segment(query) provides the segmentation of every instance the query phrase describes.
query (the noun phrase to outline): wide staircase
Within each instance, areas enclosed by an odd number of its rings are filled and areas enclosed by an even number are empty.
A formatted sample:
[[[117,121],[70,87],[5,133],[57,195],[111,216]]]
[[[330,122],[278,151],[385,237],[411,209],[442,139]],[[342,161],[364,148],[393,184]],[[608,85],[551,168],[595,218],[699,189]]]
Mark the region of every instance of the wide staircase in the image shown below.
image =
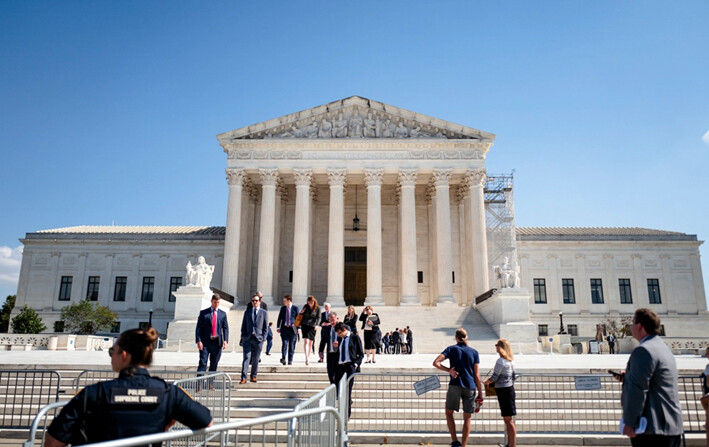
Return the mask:
[[[494,344],[498,337],[490,326],[476,309],[469,307],[462,307],[455,305],[441,305],[434,307],[418,306],[379,306],[374,309],[379,316],[381,321],[380,330],[384,333],[407,327],[414,331],[414,353],[439,353],[447,346],[454,343],[454,336],[457,328],[463,327],[467,330],[469,338],[469,344],[483,354],[495,354]],[[242,322],[244,310],[242,305],[241,308],[234,308],[228,314],[231,338],[235,339]],[[273,322],[275,327],[280,306],[271,306],[269,310],[269,319]],[[191,340],[182,343],[182,351],[196,349]],[[341,318],[346,313],[346,309],[333,308]],[[169,348],[175,350],[177,345],[176,341],[170,340],[168,344]]]
[[[441,387],[419,395],[414,390],[414,382],[440,373],[432,368],[379,368],[375,365],[366,365],[364,374],[356,376],[352,396],[354,404],[348,426],[352,445],[391,443],[424,444],[449,444],[443,411],[447,378],[440,375]],[[520,444],[559,444],[560,439],[568,438],[570,445],[580,438],[604,439],[602,445],[626,445],[627,441],[613,434],[620,416],[619,403],[620,385],[603,374],[586,383],[592,389],[580,390],[570,375],[536,374],[530,371],[516,382],[518,414],[516,419],[520,435]],[[233,378],[229,411],[231,420],[246,419],[286,412],[326,387],[328,383],[323,363],[309,366],[265,366],[260,370],[258,383],[238,384],[240,368],[223,368]],[[0,379],[0,409],[13,415],[13,423],[19,425],[28,424],[44,403],[31,396],[31,390],[10,382],[5,374]],[[502,426],[496,400],[488,397],[480,413],[474,414],[472,431],[477,444],[493,444],[502,441]],[[680,385],[686,429],[699,431],[703,422],[703,411],[697,402],[701,390],[691,378]],[[60,400],[70,399],[75,393],[75,380],[83,369],[91,369],[91,364],[81,368],[61,370]],[[26,429],[1,429],[0,438],[13,440],[2,444],[19,447],[27,433]],[[154,369],[153,374],[169,378],[171,372]],[[29,387],[40,387],[40,383],[26,383]],[[598,380],[599,389],[593,389],[593,380]]]

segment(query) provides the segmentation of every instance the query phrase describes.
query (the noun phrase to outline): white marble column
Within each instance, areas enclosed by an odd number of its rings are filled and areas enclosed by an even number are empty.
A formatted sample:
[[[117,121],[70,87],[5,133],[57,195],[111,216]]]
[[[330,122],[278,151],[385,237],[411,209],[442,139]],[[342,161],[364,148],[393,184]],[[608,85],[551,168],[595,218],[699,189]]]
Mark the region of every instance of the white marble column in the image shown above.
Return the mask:
[[[487,233],[485,213],[484,192],[484,184],[486,180],[486,171],[483,169],[469,171],[465,180],[469,190],[467,198],[466,209],[468,226],[470,237],[465,239],[470,251],[470,256],[472,263],[472,284],[471,288],[473,300],[490,289],[487,244]]]
[[[328,173],[330,189],[329,222],[328,255],[328,271],[327,300],[334,308],[345,307],[344,294],[344,187],[346,180],[346,169],[329,169]]]
[[[433,173],[436,195],[436,207],[435,211],[436,217],[437,274],[437,304],[455,304],[452,291],[452,266],[451,217],[450,208],[449,185],[452,169],[435,169]]]
[[[294,176],[296,184],[296,202],[295,209],[293,257],[293,272],[292,295],[296,302],[304,302],[308,295],[308,280],[310,253],[309,245],[310,229],[310,189],[312,178],[312,170],[308,169],[294,169]]]
[[[276,186],[279,175],[278,169],[259,169],[262,185],[261,210],[260,225],[258,267],[257,289],[262,292],[264,301],[269,305],[273,305],[273,282],[274,260],[275,218],[276,194]]]
[[[246,174],[244,169],[226,168],[226,176],[229,187],[225,240],[224,245],[224,262],[222,278],[221,289],[235,298],[234,303],[238,302],[237,296],[241,230],[241,216],[243,185],[243,181]]]
[[[401,299],[401,305],[419,304],[417,274],[417,242],[416,223],[415,200],[415,185],[417,177],[417,169],[400,169],[399,174],[400,193],[401,243]]]
[[[365,179],[368,195],[367,208],[367,291],[366,304],[373,305],[379,305],[384,304],[382,293],[382,245],[381,224],[382,220],[381,215],[381,185],[383,174],[383,169],[365,169]]]

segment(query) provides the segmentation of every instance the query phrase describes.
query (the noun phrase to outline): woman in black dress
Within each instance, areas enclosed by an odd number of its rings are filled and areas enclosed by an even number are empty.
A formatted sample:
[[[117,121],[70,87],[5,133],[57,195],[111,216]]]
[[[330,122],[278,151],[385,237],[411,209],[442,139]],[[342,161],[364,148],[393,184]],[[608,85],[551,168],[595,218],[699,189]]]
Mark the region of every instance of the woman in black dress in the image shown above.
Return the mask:
[[[364,331],[364,348],[366,356],[366,360],[365,363],[376,363],[375,356],[378,344],[377,335],[380,323],[381,323],[378,314],[374,313],[372,306],[366,306],[359,318],[359,320],[363,322],[362,327]]]
[[[357,326],[358,316],[356,313],[354,306],[350,305],[347,309],[347,313],[343,319],[344,324],[348,325],[352,333],[356,335],[357,333]]]
[[[305,364],[309,366],[309,357],[312,351],[319,317],[319,306],[317,301],[313,295],[309,296],[306,303],[300,313],[302,316],[301,326],[304,345],[305,359]]]

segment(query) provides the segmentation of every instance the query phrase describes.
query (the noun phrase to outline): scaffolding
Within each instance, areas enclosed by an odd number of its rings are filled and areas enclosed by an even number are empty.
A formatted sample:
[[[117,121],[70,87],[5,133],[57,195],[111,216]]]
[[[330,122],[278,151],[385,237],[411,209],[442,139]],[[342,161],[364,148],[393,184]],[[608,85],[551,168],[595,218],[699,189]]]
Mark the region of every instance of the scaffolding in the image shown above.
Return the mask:
[[[489,275],[491,287],[495,287],[498,282],[493,274],[493,267],[502,263],[504,257],[508,257],[508,262],[514,266],[518,265],[518,259],[517,255],[514,213],[513,184],[513,172],[505,175],[488,175],[486,181],[484,189],[487,235]]]

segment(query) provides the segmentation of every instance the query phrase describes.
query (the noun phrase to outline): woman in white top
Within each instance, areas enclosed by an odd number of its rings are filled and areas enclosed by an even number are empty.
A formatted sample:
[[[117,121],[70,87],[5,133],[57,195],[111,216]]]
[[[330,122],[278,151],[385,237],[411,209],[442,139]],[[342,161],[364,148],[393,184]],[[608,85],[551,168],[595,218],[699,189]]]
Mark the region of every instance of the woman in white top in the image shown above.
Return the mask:
[[[495,364],[492,376],[483,382],[486,384],[494,383],[496,393],[502,417],[506,427],[507,439],[507,447],[516,447],[516,428],[513,418],[516,414],[514,379],[515,374],[513,362],[513,354],[509,342],[505,339],[500,339],[495,344],[496,350],[500,357]]]

